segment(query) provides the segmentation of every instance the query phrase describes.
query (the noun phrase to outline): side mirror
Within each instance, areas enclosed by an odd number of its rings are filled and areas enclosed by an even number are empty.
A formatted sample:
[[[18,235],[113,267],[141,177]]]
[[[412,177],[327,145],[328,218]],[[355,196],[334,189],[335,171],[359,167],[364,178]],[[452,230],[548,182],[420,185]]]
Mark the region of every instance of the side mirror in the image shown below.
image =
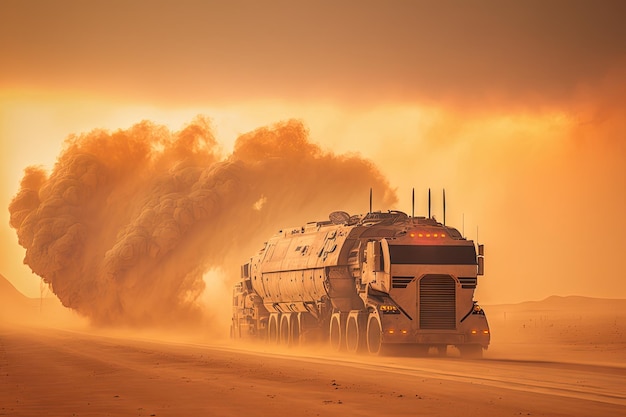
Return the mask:
[[[250,276],[249,271],[250,273],[250,263],[246,263],[241,266],[241,278],[249,278]]]
[[[483,256],[479,256],[477,259],[478,270],[477,271],[477,275],[480,276],[484,275],[484,258]]]
[[[381,247],[381,243],[378,241],[369,241],[367,244],[367,261],[370,266],[370,270],[374,272],[379,272],[383,270],[382,265],[383,260]]]

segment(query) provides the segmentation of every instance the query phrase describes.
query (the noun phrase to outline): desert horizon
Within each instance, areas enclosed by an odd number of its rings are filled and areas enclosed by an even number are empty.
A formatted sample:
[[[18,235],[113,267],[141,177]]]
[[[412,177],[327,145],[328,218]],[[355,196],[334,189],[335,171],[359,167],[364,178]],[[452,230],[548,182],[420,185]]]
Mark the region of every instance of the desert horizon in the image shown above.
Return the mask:
[[[578,363],[603,363],[621,367],[626,366],[626,299],[606,299],[581,296],[550,296],[542,300],[532,300],[511,304],[482,305],[486,312],[492,332],[492,343],[484,356],[495,359],[562,361]],[[206,320],[194,323],[189,326],[177,327],[140,325],[100,325],[62,305],[53,294],[40,299],[27,297],[12,286],[10,282],[0,275],[0,322],[6,326],[24,326],[66,328],[106,335],[118,335],[122,338],[144,337],[171,341],[219,342],[218,344],[239,344],[229,338],[230,317],[226,315],[218,317],[210,314],[210,308],[206,307]],[[264,348],[262,342],[251,343],[239,342],[254,349]],[[222,305],[211,306],[215,309],[231,309],[227,298]]]

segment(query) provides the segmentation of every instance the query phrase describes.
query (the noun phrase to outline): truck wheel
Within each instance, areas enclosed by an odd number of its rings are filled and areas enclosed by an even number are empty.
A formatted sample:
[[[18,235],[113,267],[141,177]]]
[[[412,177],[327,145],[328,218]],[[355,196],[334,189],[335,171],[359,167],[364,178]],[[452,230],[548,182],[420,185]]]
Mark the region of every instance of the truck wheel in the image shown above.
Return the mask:
[[[290,329],[290,338],[292,346],[300,346],[300,335],[301,333],[300,328],[300,324],[301,320],[300,313],[293,313],[292,315]]]
[[[447,354],[447,345],[439,344],[435,346],[437,352],[437,356],[441,357],[445,357]]]
[[[458,346],[462,358],[473,359],[481,359],[483,355],[483,350],[481,345],[477,344],[469,344]]]
[[[267,340],[269,344],[278,344],[279,340],[279,313],[271,313],[268,321]]]
[[[429,346],[427,345],[422,344],[419,344],[415,345],[415,356],[418,357],[424,357],[428,356],[429,352]]]
[[[230,327],[230,335],[231,339],[241,339],[241,329],[239,323],[238,323],[234,320],[232,320]]]
[[[342,351],[345,347],[345,332],[344,332],[346,320],[346,313],[337,312],[332,314],[330,322],[330,331],[329,335],[330,345],[331,349],[335,351]]]
[[[366,347],[365,336],[366,331],[363,316],[360,311],[351,311],[348,316],[346,326],[346,348],[349,353],[358,353],[364,351]]]
[[[380,354],[382,345],[382,328],[378,316],[374,314],[370,313],[368,318],[367,327],[367,347],[369,354],[374,355]]]
[[[290,331],[291,319],[291,315],[288,313],[284,314],[281,314],[280,320],[279,331],[279,344],[287,346],[291,345]]]

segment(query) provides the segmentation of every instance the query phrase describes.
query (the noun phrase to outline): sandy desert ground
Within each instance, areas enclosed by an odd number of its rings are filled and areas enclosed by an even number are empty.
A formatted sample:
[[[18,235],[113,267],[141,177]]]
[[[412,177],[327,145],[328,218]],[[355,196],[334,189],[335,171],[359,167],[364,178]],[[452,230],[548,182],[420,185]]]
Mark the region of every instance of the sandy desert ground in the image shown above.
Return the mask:
[[[0,291],[0,416],[189,416],[193,415],[240,416],[292,415],[297,416],[368,416],[391,415],[456,416],[622,416],[626,414],[626,300],[602,300],[580,297],[552,297],[544,301],[498,306],[485,306],[490,318],[493,335],[492,345],[483,360],[460,360],[452,350],[449,358],[353,357],[333,354],[323,349],[283,351],[268,350],[266,346],[232,346],[228,340],[212,339],[202,334],[182,337],[93,330],[53,301],[28,300],[3,283]]]

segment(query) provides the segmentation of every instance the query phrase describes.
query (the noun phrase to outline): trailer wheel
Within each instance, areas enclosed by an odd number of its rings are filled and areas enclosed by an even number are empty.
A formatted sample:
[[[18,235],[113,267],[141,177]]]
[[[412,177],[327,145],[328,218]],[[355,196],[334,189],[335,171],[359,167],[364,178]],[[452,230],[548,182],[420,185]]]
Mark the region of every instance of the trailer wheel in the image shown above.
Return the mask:
[[[301,313],[294,313],[292,316],[290,330],[290,338],[292,346],[300,346],[301,322],[302,318],[301,317]]]
[[[370,313],[368,318],[367,327],[367,347],[369,354],[374,355],[380,354],[382,345],[382,329],[381,324],[379,318],[376,314]]]
[[[241,329],[239,323],[234,319],[231,320],[230,331],[230,338],[233,339],[241,339]]]
[[[278,344],[279,340],[279,313],[271,313],[268,321],[267,340],[269,344]]]
[[[345,347],[345,333],[346,313],[337,312],[332,314],[330,322],[330,331],[329,336],[330,346],[332,350],[337,351],[342,351]]]
[[[297,315],[294,313],[282,313],[280,320],[280,328],[279,343],[286,346],[291,347],[298,344],[299,338],[299,328]]]
[[[366,333],[365,325],[363,316],[360,311],[351,311],[348,316],[346,326],[346,350],[350,353],[358,353],[364,351],[366,347],[365,335]]]

